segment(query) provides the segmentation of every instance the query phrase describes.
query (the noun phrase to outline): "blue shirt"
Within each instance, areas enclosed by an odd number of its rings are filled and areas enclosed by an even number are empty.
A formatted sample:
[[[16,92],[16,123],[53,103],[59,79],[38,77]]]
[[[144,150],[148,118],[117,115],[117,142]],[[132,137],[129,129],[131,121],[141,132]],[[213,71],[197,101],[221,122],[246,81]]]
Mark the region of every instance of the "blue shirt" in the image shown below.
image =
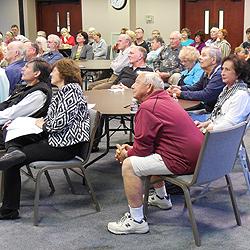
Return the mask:
[[[192,85],[198,82],[199,81],[201,77],[204,72],[204,70],[200,67],[200,63],[198,61],[189,72],[187,69],[181,72],[181,74],[183,81],[185,85]]]
[[[58,51],[52,51],[50,52],[49,52],[43,55],[42,58],[47,62],[52,65],[53,64],[57,61],[63,58],[63,55]]]
[[[25,65],[25,61],[22,59],[17,61],[16,61],[12,63],[6,67],[5,72],[9,81],[10,85],[9,92],[9,94],[13,94],[12,93],[15,88],[17,84],[21,82],[21,76],[22,78],[21,70],[24,66]]]
[[[187,41],[182,41],[181,44],[183,46],[187,46],[192,44],[193,42],[194,44],[194,40],[189,38],[190,39],[185,40]]]

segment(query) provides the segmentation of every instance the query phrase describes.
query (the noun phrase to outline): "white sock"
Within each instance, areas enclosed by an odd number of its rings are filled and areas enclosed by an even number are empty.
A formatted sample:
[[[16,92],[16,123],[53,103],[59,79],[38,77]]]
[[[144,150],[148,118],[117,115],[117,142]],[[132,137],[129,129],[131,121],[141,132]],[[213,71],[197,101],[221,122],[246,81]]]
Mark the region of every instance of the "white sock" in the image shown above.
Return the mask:
[[[164,184],[163,186],[159,188],[155,188],[155,191],[157,195],[161,198],[165,198],[163,197],[167,196],[167,194],[166,189]]]
[[[135,221],[140,222],[141,222],[144,217],[143,212],[143,204],[142,206],[137,208],[133,208],[129,206],[131,216]]]

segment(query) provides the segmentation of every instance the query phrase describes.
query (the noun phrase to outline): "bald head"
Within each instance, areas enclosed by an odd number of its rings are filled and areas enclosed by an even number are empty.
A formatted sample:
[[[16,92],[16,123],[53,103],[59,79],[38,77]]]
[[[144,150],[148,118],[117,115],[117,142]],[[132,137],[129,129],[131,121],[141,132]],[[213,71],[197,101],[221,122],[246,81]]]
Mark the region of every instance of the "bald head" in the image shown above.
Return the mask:
[[[162,89],[164,89],[164,83],[158,73],[152,72],[140,72],[138,76],[142,80],[145,85],[149,85],[149,84],[153,86],[153,89],[157,90]]]
[[[24,55],[24,46],[23,42],[19,41],[14,41],[10,43],[9,43],[7,47],[7,52],[6,50],[5,58],[6,60],[9,64],[19,60],[23,59]]]
[[[135,83],[132,86],[133,93],[133,97],[140,101],[141,102],[142,102],[147,99],[148,96],[152,93],[157,90],[163,90],[164,88],[164,84],[162,80],[158,74],[154,72],[140,72],[136,79]]]

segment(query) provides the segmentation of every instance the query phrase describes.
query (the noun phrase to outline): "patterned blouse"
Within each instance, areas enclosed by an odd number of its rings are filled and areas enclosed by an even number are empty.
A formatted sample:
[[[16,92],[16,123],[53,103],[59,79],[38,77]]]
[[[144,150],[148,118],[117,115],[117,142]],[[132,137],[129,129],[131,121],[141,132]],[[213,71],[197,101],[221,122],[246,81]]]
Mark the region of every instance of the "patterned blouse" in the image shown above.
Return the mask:
[[[89,141],[90,125],[90,121],[88,109],[86,100],[80,87],[77,83],[71,83],[66,85],[61,89],[58,92],[52,99],[51,104],[50,104],[43,128],[48,134],[48,142],[50,146],[57,147],[64,147],[69,146],[85,141]]]
[[[175,48],[171,48],[170,45],[168,45],[161,51],[158,57],[154,62],[153,65],[154,65],[154,69],[163,72],[167,72],[171,75],[174,73],[180,73],[182,70],[183,72],[183,67],[181,63],[179,58],[179,54],[181,49],[181,47]]]

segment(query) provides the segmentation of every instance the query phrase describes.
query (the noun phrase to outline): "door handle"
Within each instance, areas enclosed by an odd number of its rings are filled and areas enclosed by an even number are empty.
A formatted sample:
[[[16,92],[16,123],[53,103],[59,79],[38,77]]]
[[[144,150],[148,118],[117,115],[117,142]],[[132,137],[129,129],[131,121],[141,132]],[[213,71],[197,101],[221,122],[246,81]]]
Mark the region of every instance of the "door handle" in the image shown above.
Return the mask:
[[[56,22],[57,26],[56,24],[57,27],[56,28],[57,32],[60,32],[60,14],[58,11],[56,14]]]
[[[66,25],[69,32],[70,32],[70,12],[66,12]]]

